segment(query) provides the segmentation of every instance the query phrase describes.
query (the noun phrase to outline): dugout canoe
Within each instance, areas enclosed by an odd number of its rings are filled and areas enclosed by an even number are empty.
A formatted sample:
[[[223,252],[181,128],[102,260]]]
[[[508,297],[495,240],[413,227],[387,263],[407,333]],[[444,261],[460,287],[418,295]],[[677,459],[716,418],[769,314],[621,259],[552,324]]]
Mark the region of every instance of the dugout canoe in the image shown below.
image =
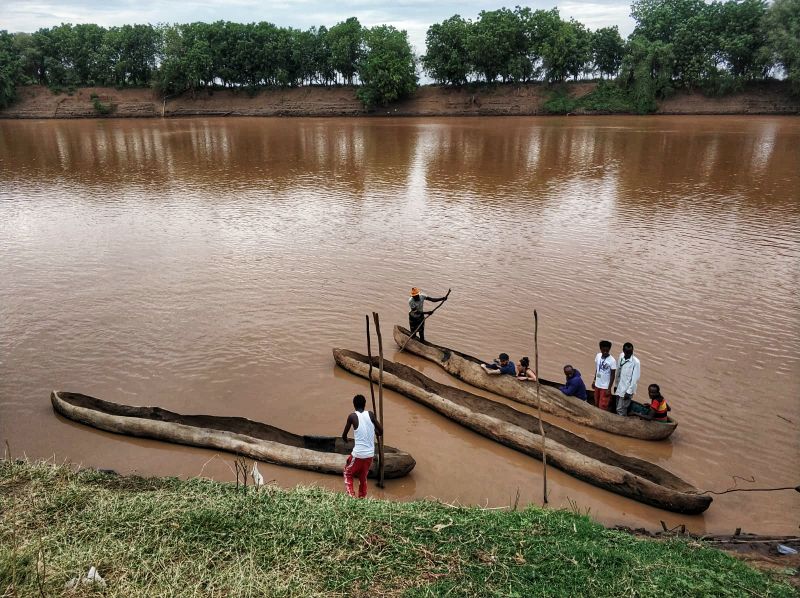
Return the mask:
[[[205,415],[183,415],[155,407],[141,407],[119,404],[72,392],[52,391],[51,398],[53,410],[69,419],[99,429],[120,434],[224,451],[265,462],[324,473],[341,475],[347,458],[353,447],[353,441],[344,442],[340,437],[297,435],[267,424],[239,417],[225,417]],[[412,455],[398,449],[384,446],[386,479],[406,476],[416,466]],[[377,477],[378,460],[374,459],[370,473],[370,477]]]
[[[712,501],[710,496],[699,494],[697,489],[677,476],[650,462],[620,454],[549,423],[542,422],[546,436],[547,463],[581,480],[637,501],[678,513],[697,514],[706,510]],[[384,359],[384,385],[493,440],[541,460],[541,442],[538,418],[508,406],[435,381],[410,367]],[[344,349],[333,349],[335,362],[345,370],[368,379],[369,375],[369,361],[366,356]],[[373,359],[373,380],[378,381],[378,357]]]
[[[678,424],[672,417],[665,422],[647,420],[634,416],[625,417],[599,409],[592,404],[564,394],[558,389],[559,383],[541,379],[541,410],[596,429],[614,434],[647,440],[661,440],[671,436]],[[528,406],[537,406],[535,383],[520,380],[511,375],[488,375],[480,366],[485,362],[477,358],[446,347],[413,338],[405,344],[405,350],[434,362],[455,377],[476,387],[492,392]],[[409,339],[410,332],[401,326],[394,326],[394,339],[400,347]],[[593,398],[593,390],[587,389],[589,398]]]

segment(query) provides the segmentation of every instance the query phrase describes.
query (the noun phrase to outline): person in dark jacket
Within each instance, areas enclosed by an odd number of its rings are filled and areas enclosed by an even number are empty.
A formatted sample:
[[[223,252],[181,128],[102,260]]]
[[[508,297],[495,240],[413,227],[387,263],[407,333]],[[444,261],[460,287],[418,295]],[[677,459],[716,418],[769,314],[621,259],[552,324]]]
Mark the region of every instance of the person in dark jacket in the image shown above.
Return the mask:
[[[563,369],[566,379],[565,385],[559,387],[559,390],[566,395],[575,397],[586,402],[587,396],[586,387],[581,377],[581,373],[570,365],[565,365]]]

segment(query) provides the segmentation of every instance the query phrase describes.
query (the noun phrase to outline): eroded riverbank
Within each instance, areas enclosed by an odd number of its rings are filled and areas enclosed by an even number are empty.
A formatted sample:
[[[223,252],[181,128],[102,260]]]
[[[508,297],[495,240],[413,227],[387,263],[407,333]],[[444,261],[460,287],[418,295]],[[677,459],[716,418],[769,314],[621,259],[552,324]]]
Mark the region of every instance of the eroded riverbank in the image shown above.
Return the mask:
[[[150,89],[80,88],[71,93],[54,93],[45,87],[31,86],[18,89],[18,101],[0,112],[0,118],[146,118],[196,116],[363,116],[367,114],[352,87],[307,87],[266,90],[252,94],[242,91],[214,90],[163,98]],[[546,114],[545,104],[554,91],[543,83],[517,86],[508,85],[463,87],[421,86],[412,98],[375,110],[374,115],[411,116],[529,116]],[[679,92],[659,103],[656,114],[800,114],[800,97],[792,97],[780,82],[757,84],[744,91],[718,97],[709,97],[699,92]],[[568,83],[565,88],[572,96],[581,97],[596,89],[596,83]]]

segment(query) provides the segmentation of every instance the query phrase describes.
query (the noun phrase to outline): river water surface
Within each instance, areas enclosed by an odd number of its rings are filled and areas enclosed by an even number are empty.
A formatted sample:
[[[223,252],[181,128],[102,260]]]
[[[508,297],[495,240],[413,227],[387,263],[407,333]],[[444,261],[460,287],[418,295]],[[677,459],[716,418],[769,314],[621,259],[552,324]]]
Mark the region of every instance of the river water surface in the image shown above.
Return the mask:
[[[231,455],[102,433],[53,415],[48,398],[51,388],[77,391],[118,402],[161,406],[179,412],[246,416],[304,434],[340,434],[354,394],[368,390],[367,382],[335,368],[331,347],[365,350],[364,313],[380,311],[388,359],[395,359],[391,325],[406,322],[408,289],[416,285],[436,296],[453,287],[451,299],[428,324],[428,339],[489,359],[504,350],[516,358],[533,353],[533,309],[539,310],[542,375],[558,380],[563,363],[573,363],[590,383],[598,339],[633,343],[642,363],[642,387],[658,381],[680,425],[669,441],[649,443],[563,425],[615,450],[656,462],[704,490],[800,484],[800,119],[775,117],[680,117],[405,119],[244,119],[41,121],[0,121],[0,441],[7,441],[12,453],[148,475],[206,476],[232,481]],[[418,463],[412,475],[371,493],[396,499],[430,498],[494,507],[542,501],[542,463],[477,435],[395,393],[386,392],[387,443],[411,451]],[[705,515],[686,517],[647,507],[550,470],[550,504],[587,512],[604,523],[652,527],[684,523],[697,532],[798,533],[800,493],[732,493],[717,497]],[[264,465],[264,477],[282,486],[313,483],[340,490],[341,478]],[[396,358],[440,380],[454,383],[434,365],[404,353]]]

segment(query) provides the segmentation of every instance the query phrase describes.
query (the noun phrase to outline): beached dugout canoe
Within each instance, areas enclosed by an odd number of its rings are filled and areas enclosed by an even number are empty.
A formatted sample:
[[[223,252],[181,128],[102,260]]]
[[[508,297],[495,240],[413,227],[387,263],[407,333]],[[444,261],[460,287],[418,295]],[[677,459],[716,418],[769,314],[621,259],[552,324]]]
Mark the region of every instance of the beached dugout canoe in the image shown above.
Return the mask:
[[[661,440],[670,436],[676,429],[678,423],[671,418],[664,422],[646,420],[635,416],[624,417],[598,408],[592,404],[564,394],[558,389],[559,383],[541,379],[541,410],[593,428],[614,434],[648,440]],[[474,386],[497,394],[526,405],[537,406],[535,382],[521,380],[509,375],[489,375],[480,366],[485,362],[477,358],[452,349],[413,338],[405,344],[405,350],[434,362],[456,378]],[[400,347],[410,337],[410,331],[400,326],[394,326],[394,338]],[[588,397],[593,398],[593,390],[587,389]]]
[[[706,510],[712,501],[711,496],[699,495],[696,488],[670,472],[652,463],[632,457],[625,456],[546,422],[542,422],[545,430],[547,453],[547,463],[591,484],[644,503],[674,512],[696,514]],[[539,419],[508,406],[432,380],[410,367],[384,359],[384,385],[493,440],[541,460],[542,439],[539,433]],[[345,370],[365,378],[369,378],[369,359],[365,356],[345,349],[333,349],[335,362]],[[378,380],[378,358],[373,358],[373,379]]]
[[[77,393],[53,391],[50,400],[55,411],[67,418],[103,430],[120,434],[224,451],[265,462],[319,472],[341,475],[347,458],[353,447],[353,441],[344,442],[340,437],[302,436],[262,423],[239,417],[224,417],[204,415],[183,415],[155,407],[138,407],[114,403]],[[411,454],[385,445],[385,478],[397,478],[407,475],[416,465]],[[377,477],[379,459],[375,458],[370,471],[370,477]]]

